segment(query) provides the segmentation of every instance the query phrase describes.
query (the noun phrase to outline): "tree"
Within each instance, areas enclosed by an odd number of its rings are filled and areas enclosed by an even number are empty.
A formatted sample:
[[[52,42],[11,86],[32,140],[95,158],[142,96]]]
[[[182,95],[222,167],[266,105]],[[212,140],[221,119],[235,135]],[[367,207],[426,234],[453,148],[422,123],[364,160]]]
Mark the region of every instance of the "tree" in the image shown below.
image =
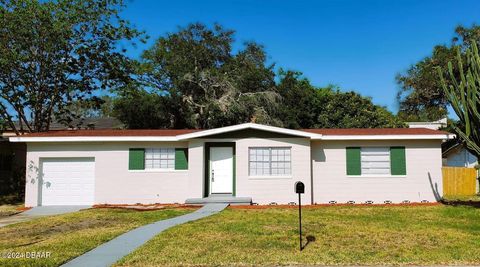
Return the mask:
[[[282,98],[282,116],[281,116],[285,126],[289,128],[312,128],[317,122],[318,113],[321,109],[319,106],[320,95],[317,93],[317,89],[311,85],[308,79],[304,78],[300,72],[279,70],[279,76],[280,80],[278,86],[278,91]]]
[[[471,42],[480,42],[480,26],[473,25],[470,29],[460,26],[456,28],[455,35],[450,46],[444,45],[438,45],[434,47],[432,55],[423,59],[409,68],[405,73],[398,74],[396,78],[399,87],[399,91],[397,97],[399,104],[399,116],[403,119],[409,121],[429,121],[441,119],[447,115],[448,101],[437,75],[437,68],[446,69],[448,62],[455,60],[456,54],[456,50],[464,51],[471,46]],[[458,78],[458,72],[454,65],[453,70],[454,75]]]
[[[480,68],[480,57],[477,45],[475,41],[471,41],[471,47],[466,49],[465,56],[465,60],[462,59],[462,54],[461,50],[457,48],[456,55],[457,68],[459,73],[458,75],[454,72],[454,68],[452,62],[448,62],[447,79],[444,74],[445,69],[438,68],[437,72],[440,78],[440,82],[447,98],[459,119],[463,127],[453,125],[454,130],[465,143],[468,150],[478,158],[480,158]]]
[[[291,128],[336,127],[399,127],[404,126],[396,117],[384,108],[373,104],[370,99],[351,92],[344,93],[332,88],[315,88],[300,72],[280,70],[277,77],[273,69],[274,65],[266,63],[267,56],[262,46],[252,42],[248,43],[236,53],[231,52],[235,33],[216,24],[211,28],[197,22],[158,39],[154,46],[144,52],[138,67],[138,83],[132,83],[121,90],[119,98],[114,101],[114,113],[128,128],[213,128],[247,122],[254,122]]]
[[[136,101],[144,101],[145,105],[150,106],[155,103],[163,106],[155,108],[153,114],[144,114],[140,117],[154,117],[147,123],[150,127],[159,128],[214,128],[234,124],[253,121],[277,125],[281,124],[274,114],[279,98],[275,88],[273,65],[266,66],[266,55],[262,46],[255,43],[246,43],[243,49],[234,54],[232,48],[234,37],[234,31],[224,29],[219,25],[215,25],[211,28],[199,23],[195,23],[158,39],[154,45],[143,53],[138,71],[141,84],[126,88],[119,96],[124,98],[116,102],[116,114],[127,126],[132,128],[143,127],[137,118],[129,115],[130,109],[126,103],[132,103]]]
[[[278,91],[282,98],[282,108],[281,117],[285,126],[292,128],[370,128],[393,127],[403,127],[404,125],[401,121],[384,107],[373,104],[370,98],[364,97],[354,92],[341,92],[338,88],[331,86],[324,88],[317,88],[311,85],[309,80],[303,77],[300,72],[284,71],[280,71],[280,81],[278,85]]]
[[[128,22],[119,16],[119,12],[124,6],[122,0],[97,1],[93,0],[66,0],[50,1],[28,0],[0,0],[0,73],[0,117],[18,134],[25,131],[36,132],[48,130],[54,118],[60,121],[68,121],[76,116],[69,108],[69,104],[76,101],[96,101],[93,93],[110,88],[114,88],[131,80],[132,65],[129,59],[124,55],[125,49],[118,49],[119,41],[132,41],[138,38],[143,39],[143,33],[132,28]]]
[[[316,128],[385,128],[391,127],[396,128],[405,126],[403,122],[384,107],[372,103],[371,98],[364,97],[352,91],[348,92],[341,92],[338,88],[328,87],[317,91],[319,102],[317,114],[317,121],[314,126]]]
[[[113,105],[114,97],[109,95],[103,95],[99,97],[95,96],[85,100],[83,99],[71,102],[66,105],[67,109],[74,114],[82,118],[96,118],[109,117],[113,117]]]

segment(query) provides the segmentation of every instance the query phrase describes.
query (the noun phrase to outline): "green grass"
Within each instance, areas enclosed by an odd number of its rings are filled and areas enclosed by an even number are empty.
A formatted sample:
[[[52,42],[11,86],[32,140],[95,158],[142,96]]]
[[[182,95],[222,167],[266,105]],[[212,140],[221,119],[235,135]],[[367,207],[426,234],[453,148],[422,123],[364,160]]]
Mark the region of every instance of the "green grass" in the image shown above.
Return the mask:
[[[10,205],[0,205],[0,218],[2,218],[10,216],[18,213],[22,211],[18,210],[19,208],[23,207],[23,204],[12,204]]]
[[[314,236],[317,240],[307,245],[303,252],[298,252],[297,209],[274,208],[268,209],[228,209],[216,215],[170,229],[148,242],[143,246],[116,264],[124,266],[207,265],[290,265],[300,264],[313,265],[395,265],[416,264],[420,265],[439,264],[480,264],[480,209],[462,206],[456,207],[440,205],[436,206],[391,206],[387,207],[373,206],[335,206],[304,209],[304,234]]]
[[[142,225],[164,219],[181,215],[193,211],[192,209],[167,208],[163,210],[151,211],[140,211],[117,209],[93,209],[62,215],[39,218],[34,220],[0,228],[0,266],[57,266],[96,247],[101,244],[127,231]],[[7,252],[51,252],[51,257],[44,259],[7,259],[1,257]]]

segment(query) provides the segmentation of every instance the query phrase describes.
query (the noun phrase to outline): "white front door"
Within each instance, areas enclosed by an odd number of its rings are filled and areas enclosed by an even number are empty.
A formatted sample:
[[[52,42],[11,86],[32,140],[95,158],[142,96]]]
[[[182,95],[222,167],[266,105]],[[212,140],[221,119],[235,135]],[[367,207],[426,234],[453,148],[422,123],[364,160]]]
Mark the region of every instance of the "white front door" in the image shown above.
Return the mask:
[[[69,158],[59,159],[43,159],[42,164],[43,182],[41,185],[41,198],[40,203],[42,206],[57,205],[92,205],[94,201],[95,162],[93,158]]]
[[[233,187],[233,147],[210,147],[210,174],[211,192],[212,194],[219,193],[232,193]]]

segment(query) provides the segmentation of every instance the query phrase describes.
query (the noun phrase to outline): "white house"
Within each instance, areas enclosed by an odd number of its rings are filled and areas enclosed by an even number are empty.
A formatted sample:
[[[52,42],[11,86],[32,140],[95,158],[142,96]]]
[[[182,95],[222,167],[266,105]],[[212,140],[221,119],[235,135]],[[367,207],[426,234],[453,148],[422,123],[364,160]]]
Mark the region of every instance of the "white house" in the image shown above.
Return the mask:
[[[444,162],[443,160],[445,166],[456,167],[461,167],[474,168],[478,163],[476,156],[469,152],[466,148],[464,142],[457,142],[444,149],[443,154]]]
[[[199,203],[213,201],[268,204],[273,203],[286,204],[298,201],[293,189],[295,181],[302,181],[305,185],[304,203],[359,203],[435,202],[442,193],[442,160],[441,141],[454,137],[446,132],[423,128],[383,129],[316,129],[294,130],[256,124],[247,123],[208,130],[90,130],[56,131],[32,134],[10,138],[10,142],[25,142],[27,146],[26,206],[51,205],[120,204],[151,203]]]

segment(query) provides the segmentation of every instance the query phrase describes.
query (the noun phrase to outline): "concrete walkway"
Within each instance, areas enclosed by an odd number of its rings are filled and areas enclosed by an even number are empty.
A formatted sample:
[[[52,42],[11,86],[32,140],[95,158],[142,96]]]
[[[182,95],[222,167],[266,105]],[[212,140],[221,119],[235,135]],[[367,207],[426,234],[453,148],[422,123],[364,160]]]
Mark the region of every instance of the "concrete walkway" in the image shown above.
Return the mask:
[[[16,223],[32,220],[39,217],[69,213],[78,211],[84,209],[90,208],[92,206],[41,206],[37,207],[33,207],[32,209],[22,212],[18,214],[6,217],[0,219],[0,227]]]
[[[212,203],[204,206],[200,209],[194,212],[173,218],[159,221],[151,224],[145,225],[123,234],[72,260],[63,265],[68,267],[77,266],[82,267],[86,266],[93,267],[101,267],[110,266],[139,247],[152,238],[163,231],[177,225],[200,219],[217,213],[226,208],[229,205],[225,203]]]

